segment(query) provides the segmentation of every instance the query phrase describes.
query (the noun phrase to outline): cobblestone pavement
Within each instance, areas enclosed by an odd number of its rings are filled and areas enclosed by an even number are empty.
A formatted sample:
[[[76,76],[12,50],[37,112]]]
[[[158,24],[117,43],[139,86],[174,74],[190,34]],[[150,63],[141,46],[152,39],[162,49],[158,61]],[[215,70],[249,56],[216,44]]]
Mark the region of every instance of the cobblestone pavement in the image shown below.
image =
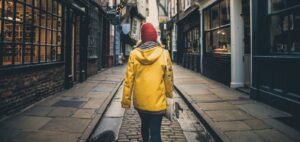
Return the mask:
[[[140,119],[136,110],[132,109],[128,109],[130,110],[126,110],[124,119],[123,120],[122,125],[119,136],[118,142],[125,142],[132,141],[130,142],[137,141],[142,141],[141,133],[140,130],[141,124]],[[176,141],[185,142],[186,140],[184,136],[183,131],[180,126],[178,122],[174,122],[172,123],[168,120],[164,118],[163,119],[161,133],[162,141]]]
[[[209,138],[209,136],[205,130],[200,123],[199,123],[194,115],[189,109],[180,97],[175,93],[174,94],[174,101],[179,103],[180,107],[181,107],[182,111],[180,111],[179,117],[177,121],[171,122],[165,118],[163,118],[161,130],[161,134],[162,140],[164,142],[194,142],[198,141],[207,142],[211,141]],[[127,110],[126,109],[125,113],[120,131],[119,136],[118,142],[133,142],[137,141],[141,142],[142,140],[140,129],[141,125],[140,119],[138,114],[136,110],[132,108]]]

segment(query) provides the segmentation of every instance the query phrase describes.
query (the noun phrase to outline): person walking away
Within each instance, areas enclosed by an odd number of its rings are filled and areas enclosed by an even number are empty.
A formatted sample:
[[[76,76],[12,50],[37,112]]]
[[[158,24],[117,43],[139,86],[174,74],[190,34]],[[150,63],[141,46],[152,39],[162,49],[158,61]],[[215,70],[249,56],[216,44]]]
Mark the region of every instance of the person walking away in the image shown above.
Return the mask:
[[[164,57],[164,54],[166,54],[168,67],[171,80],[173,82],[173,76],[172,65],[171,61],[170,56],[167,50],[163,49],[157,41],[157,32],[154,27],[151,23],[144,23],[141,28],[141,35],[142,43],[130,53],[129,59],[125,76],[123,95],[121,103],[123,108],[129,109],[131,105],[131,98],[133,98],[133,104],[135,109],[137,110],[141,120],[141,131],[142,137],[144,142],[149,142],[149,134],[150,132],[151,142],[161,142],[161,136],[160,131],[161,127],[162,119],[166,111],[167,106],[166,97],[173,98],[172,91],[167,89],[173,87],[166,87],[165,84],[164,76],[166,72],[166,65]]]

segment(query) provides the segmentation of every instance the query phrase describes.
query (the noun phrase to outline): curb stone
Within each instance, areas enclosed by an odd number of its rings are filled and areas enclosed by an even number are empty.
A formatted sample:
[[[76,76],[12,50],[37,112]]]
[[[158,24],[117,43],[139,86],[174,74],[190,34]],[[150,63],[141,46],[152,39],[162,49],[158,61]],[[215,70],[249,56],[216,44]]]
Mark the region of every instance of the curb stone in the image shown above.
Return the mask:
[[[122,79],[111,92],[110,94],[105,100],[101,106],[96,112],[96,116],[95,117],[91,122],[82,135],[79,137],[78,142],[84,142],[89,141],[90,138],[92,134],[95,130],[96,127],[99,123],[103,117],[105,115],[103,115],[109,106],[109,105],[113,99],[116,94],[117,94],[118,90],[122,84],[124,79]]]

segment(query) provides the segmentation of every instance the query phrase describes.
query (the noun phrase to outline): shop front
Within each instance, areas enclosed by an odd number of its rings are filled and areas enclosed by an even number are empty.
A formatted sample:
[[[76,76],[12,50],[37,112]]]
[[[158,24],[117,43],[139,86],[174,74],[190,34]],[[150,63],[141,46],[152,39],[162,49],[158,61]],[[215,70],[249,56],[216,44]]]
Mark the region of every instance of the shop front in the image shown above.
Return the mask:
[[[254,0],[252,2],[253,11],[252,9],[252,34],[253,54],[252,58],[253,62],[252,66],[253,66],[252,72],[253,72],[251,93],[251,97],[262,101],[292,113],[299,117],[300,111],[299,112],[300,102],[300,86],[299,88],[300,80],[300,38],[300,1],[296,0],[270,0],[266,1]]]
[[[64,5],[61,1],[55,0],[0,0],[0,31],[1,33],[0,48],[0,117],[13,113],[27,106],[36,101],[60,91],[64,88],[64,34]]]
[[[65,72],[65,84],[66,88],[69,88],[73,86],[73,84],[86,80],[87,76],[87,49],[88,33],[85,31],[88,31],[87,9],[87,5],[86,1],[80,1],[82,0],[75,1],[71,1],[71,0],[67,2],[66,15],[66,45]]]
[[[198,9],[199,8],[194,8],[190,13],[185,16],[178,22],[177,23],[178,27],[177,31],[178,30],[177,34],[178,38],[177,45],[178,43],[176,54],[176,59],[175,59],[178,64],[180,64],[185,67],[195,71],[200,72],[201,68],[200,67],[200,15]]]
[[[222,0],[211,5],[203,9],[203,41],[204,45],[203,52],[203,74],[213,79],[228,85],[230,84],[231,76],[231,37],[230,14],[230,7],[229,0]]]

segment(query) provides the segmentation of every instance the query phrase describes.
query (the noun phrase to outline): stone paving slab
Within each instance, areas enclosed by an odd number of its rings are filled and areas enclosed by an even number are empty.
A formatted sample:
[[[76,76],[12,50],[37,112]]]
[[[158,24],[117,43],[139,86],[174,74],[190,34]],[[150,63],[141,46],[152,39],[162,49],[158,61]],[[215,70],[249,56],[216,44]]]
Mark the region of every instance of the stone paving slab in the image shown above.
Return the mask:
[[[80,134],[74,134],[76,133],[69,134],[71,133],[53,132],[48,132],[45,131],[41,132],[24,132],[20,133],[14,137],[14,139],[9,142],[76,142]]]
[[[250,99],[249,96],[208,78],[202,75],[179,66],[175,64],[173,68],[175,80],[175,88],[190,104],[202,118],[205,124],[211,128],[211,132],[220,138],[221,141],[227,142],[231,141],[242,142],[279,141],[300,141],[300,132],[276,120],[277,117],[287,117],[292,116],[285,112],[281,111],[259,102]],[[202,93],[201,87],[195,88],[196,85],[202,86],[206,86],[206,92],[212,92],[209,94]]]
[[[0,129],[14,129],[31,130],[37,130],[39,129],[53,119],[47,117],[31,116],[26,116],[20,115],[18,116],[10,119],[6,121],[2,121],[0,124]]]
[[[125,66],[119,66],[102,71],[95,75],[88,78],[87,81],[74,85],[71,89],[63,91],[47,98],[40,102],[32,105],[32,107],[18,114],[0,122],[0,142],[69,142],[85,141],[93,131],[94,128],[102,116],[104,111],[109,103],[109,101],[115,93],[122,82],[125,68]]]

